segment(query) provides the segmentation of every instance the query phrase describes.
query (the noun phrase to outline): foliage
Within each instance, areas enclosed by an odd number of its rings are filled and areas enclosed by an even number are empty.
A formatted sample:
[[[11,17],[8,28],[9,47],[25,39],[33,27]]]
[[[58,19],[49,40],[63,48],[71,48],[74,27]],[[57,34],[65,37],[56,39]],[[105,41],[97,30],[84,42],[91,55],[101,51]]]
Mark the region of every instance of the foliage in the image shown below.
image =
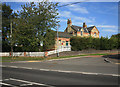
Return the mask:
[[[44,45],[43,44],[43,49],[46,50],[53,49],[54,47],[55,42],[56,32],[52,30],[47,30],[47,31],[44,37],[45,38],[43,43]]]
[[[52,29],[53,27],[55,30],[57,23],[60,21],[57,21],[58,15],[57,17],[58,13],[57,10],[59,10],[55,7],[57,7],[58,3],[49,2],[45,1],[40,2],[35,3],[33,2],[27,3],[24,5],[22,5],[22,10],[20,11],[16,11],[18,12],[13,14],[14,18],[12,19],[13,21],[12,20],[13,25],[13,29],[12,40],[15,52],[16,51],[38,51],[42,50],[41,45],[40,47],[40,42],[43,41],[44,41],[48,38],[46,38],[46,33],[48,33],[47,31]],[[48,42],[46,43],[50,45],[49,46],[53,44],[55,44],[50,42]],[[9,24],[8,28],[10,32],[10,22],[7,24]],[[53,36],[55,35],[51,36],[51,39]],[[51,47],[47,47],[45,48],[49,48]],[[17,47],[15,47],[16,44]],[[6,24],[5,21],[4,23]],[[12,11],[11,9],[10,11]],[[5,30],[4,28],[3,30]],[[45,44],[44,46],[46,46]]]
[[[10,51],[10,40],[8,39],[10,34],[10,24],[12,17],[12,11],[13,11],[10,7],[10,6],[5,4],[4,2],[2,5],[2,51]]]
[[[109,40],[107,37],[96,38],[88,37],[89,38],[85,37],[73,37],[70,39],[72,48],[72,50],[77,51],[85,49],[90,49],[103,50],[107,50],[118,49],[119,45],[118,42],[119,44],[118,39],[118,37],[117,37],[113,35]]]

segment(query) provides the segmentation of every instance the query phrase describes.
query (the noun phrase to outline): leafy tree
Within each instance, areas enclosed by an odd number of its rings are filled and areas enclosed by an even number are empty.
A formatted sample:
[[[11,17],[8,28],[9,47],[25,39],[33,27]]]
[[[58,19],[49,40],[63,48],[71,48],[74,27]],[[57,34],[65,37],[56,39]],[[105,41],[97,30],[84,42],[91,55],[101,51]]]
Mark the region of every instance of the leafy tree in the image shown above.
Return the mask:
[[[47,30],[46,35],[45,33],[43,44],[44,44],[43,47],[44,50],[53,49],[55,44],[55,42],[56,32],[52,30]]]
[[[52,28],[56,28],[57,22],[58,24],[57,17],[58,19],[57,15],[58,15],[56,7],[57,7],[57,3],[42,1],[44,2],[39,2],[35,4],[34,2],[28,3],[27,3],[24,5],[22,5],[22,10],[16,14],[18,14],[14,20],[15,26],[15,30],[16,44],[21,47],[22,47],[23,51],[39,51],[40,47],[41,49],[40,42],[43,41],[44,41],[45,35],[47,31],[48,30]],[[47,42],[50,44],[52,43]]]
[[[9,37],[10,35],[10,25],[11,21],[13,18],[13,16],[12,11],[13,11],[10,6],[5,4],[4,2],[2,5],[2,51],[6,51],[9,52],[10,50],[10,43],[11,45]]]
[[[120,43],[119,45],[120,41],[120,32],[119,34],[113,35],[112,35],[110,39],[113,45],[112,44],[113,48],[115,48],[119,49],[120,47]]]

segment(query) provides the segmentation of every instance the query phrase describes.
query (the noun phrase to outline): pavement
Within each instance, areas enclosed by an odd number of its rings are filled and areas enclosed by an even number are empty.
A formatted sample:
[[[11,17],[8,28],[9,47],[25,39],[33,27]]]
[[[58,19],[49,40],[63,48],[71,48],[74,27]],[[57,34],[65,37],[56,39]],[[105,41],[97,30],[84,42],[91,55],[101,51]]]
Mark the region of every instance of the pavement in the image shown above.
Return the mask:
[[[47,86],[66,85],[105,85],[117,85],[118,83],[118,76],[119,78],[118,69],[118,64],[111,62],[107,63],[109,62],[104,61],[105,57],[99,56],[88,56],[84,57],[78,57],[61,59],[57,59],[41,61],[22,61],[6,63],[4,61],[1,66],[3,70],[3,78],[2,82],[5,83],[2,85],[7,85],[5,84],[11,85],[11,81],[13,81],[14,85],[17,84],[18,81],[20,84],[19,86],[22,85],[38,85],[43,84],[40,86]],[[26,83],[20,83],[20,82],[28,82]],[[16,80],[17,82],[15,82]],[[7,81],[9,82],[6,82]]]

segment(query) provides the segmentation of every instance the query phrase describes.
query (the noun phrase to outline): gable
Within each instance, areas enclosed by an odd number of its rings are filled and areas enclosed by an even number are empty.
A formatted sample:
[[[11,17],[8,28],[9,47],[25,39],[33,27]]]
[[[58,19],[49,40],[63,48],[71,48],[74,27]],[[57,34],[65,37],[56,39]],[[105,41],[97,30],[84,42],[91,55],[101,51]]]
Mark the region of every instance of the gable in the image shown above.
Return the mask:
[[[95,32],[99,33],[98,29],[94,26],[91,31],[91,32]]]

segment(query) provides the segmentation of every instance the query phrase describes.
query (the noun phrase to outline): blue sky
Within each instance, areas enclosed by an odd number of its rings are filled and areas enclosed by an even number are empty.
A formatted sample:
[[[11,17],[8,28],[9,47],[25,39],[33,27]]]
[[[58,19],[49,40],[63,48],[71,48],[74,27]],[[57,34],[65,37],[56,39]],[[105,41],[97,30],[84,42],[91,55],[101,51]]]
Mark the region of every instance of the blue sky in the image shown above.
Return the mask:
[[[110,37],[111,35],[119,33],[118,32],[118,2],[84,2],[76,4],[75,4],[63,7],[59,7],[58,10],[60,19],[58,20],[60,20],[60,24],[59,31],[64,31],[67,26],[67,19],[71,18],[72,22],[73,25],[82,26],[83,22],[85,22],[89,28],[89,26],[91,26],[95,25],[100,32],[100,37],[102,36],[106,37]],[[21,10],[21,5],[25,4],[25,2],[7,2],[5,3],[11,6],[11,7],[14,11]],[[60,2],[59,5],[65,5],[63,4],[73,3],[71,2]]]

